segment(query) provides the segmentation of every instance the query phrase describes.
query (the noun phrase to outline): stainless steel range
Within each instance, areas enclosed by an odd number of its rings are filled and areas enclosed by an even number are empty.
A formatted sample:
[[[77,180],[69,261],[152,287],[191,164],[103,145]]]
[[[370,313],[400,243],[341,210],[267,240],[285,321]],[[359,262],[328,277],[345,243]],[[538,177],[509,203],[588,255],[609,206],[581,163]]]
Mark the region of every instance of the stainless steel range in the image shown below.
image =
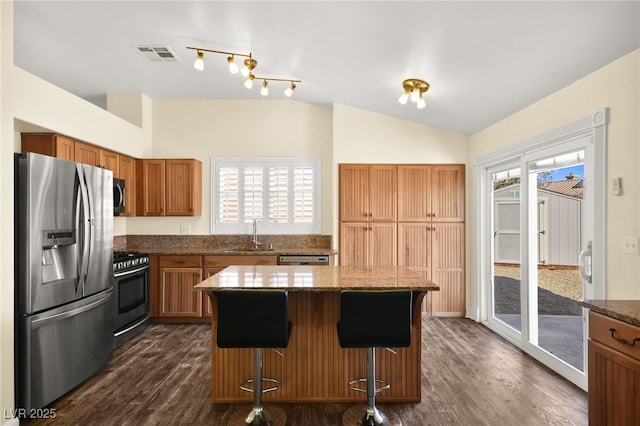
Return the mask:
[[[149,255],[144,253],[115,251],[113,257],[114,283],[114,309],[115,313],[114,330],[114,349],[144,330],[150,322],[150,294],[149,271]]]

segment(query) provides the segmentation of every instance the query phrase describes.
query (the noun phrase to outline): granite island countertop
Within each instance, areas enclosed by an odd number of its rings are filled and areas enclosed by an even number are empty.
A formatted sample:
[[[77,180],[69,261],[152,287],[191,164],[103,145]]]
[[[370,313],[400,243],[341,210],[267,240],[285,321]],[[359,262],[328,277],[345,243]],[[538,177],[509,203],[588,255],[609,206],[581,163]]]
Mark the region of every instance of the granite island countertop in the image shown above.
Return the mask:
[[[241,288],[286,289],[293,291],[300,290],[315,291],[370,290],[407,290],[425,292],[439,290],[439,286],[406,267],[377,267],[318,265],[262,265],[258,266],[250,265],[232,265],[213,275],[195,286],[193,290],[213,292],[225,289]]]
[[[619,320],[640,327],[640,300],[582,300],[577,302],[584,307],[596,312]]]

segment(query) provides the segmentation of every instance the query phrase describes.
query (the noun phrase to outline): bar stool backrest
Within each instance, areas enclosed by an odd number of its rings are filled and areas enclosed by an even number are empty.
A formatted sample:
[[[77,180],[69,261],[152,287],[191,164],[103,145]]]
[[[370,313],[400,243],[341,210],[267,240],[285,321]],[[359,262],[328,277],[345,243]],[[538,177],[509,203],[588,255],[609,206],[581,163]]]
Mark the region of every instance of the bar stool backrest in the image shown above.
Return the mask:
[[[216,293],[217,309],[217,345],[222,348],[282,348],[287,347],[292,324],[288,320],[288,291],[256,290],[221,290]]]
[[[342,291],[340,305],[340,319],[338,323],[338,336],[341,347],[348,348],[387,347],[410,347],[411,339],[412,311],[412,291]]]

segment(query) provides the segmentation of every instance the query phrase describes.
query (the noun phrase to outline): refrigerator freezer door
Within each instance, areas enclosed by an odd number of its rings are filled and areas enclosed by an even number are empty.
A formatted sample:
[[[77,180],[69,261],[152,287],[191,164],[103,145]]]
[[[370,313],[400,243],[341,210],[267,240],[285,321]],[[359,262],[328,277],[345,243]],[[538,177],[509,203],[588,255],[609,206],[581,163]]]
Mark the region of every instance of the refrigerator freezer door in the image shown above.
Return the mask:
[[[80,257],[77,230],[81,205],[78,189],[79,178],[75,163],[31,153],[27,154],[15,155],[15,220],[16,226],[15,245],[17,308],[19,314],[30,314],[73,301],[82,295],[78,278]]]
[[[88,239],[88,254],[86,274],[82,277],[83,295],[86,296],[100,292],[113,286],[113,179],[111,171],[90,166],[84,165],[82,166],[89,207],[88,227],[90,235]]]
[[[103,292],[55,309],[31,316],[18,318],[18,359],[30,361],[18,363],[17,378],[17,407],[23,408],[28,412],[33,409],[42,408],[101,370],[112,356],[113,338],[112,295],[113,289]]]

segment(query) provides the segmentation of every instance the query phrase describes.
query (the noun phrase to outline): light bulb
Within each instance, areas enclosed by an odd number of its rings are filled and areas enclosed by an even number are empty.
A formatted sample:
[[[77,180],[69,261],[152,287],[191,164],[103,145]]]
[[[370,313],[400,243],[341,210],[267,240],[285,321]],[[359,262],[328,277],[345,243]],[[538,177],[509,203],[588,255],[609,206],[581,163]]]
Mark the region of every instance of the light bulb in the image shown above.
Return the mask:
[[[291,85],[285,89],[284,93],[287,97],[291,97],[292,94],[296,87],[296,85],[292,82],[291,81]]]
[[[419,99],[421,94],[419,89],[415,87],[411,93],[411,97],[410,98],[412,102],[417,102]]]
[[[197,57],[194,63],[194,68],[201,71],[204,69],[204,53],[200,51],[197,51]]]
[[[268,81],[264,79],[263,84],[260,92],[262,96],[267,96],[269,91],[268,86]]]
[[[418,101],[417,102],[417,109],[422,109],[426,107],[426,103],[422,95],[423,94],[421,94]]]
[[[250,71],[247,67],[243,67],[240,71],[243,76],[248,77],[250,73]]]
[[[405,105],[407,102],[409,97],[409,93],[406,91],[404,91],[402,95],[399,97],[398,102],[403,105]]]
[[[239,72],[239,68],[237,64],[235,63],[233,55],[227,58],[229,69],[229,70],[232,74],[236,74]]]
[[[244,84],[244,85],[247,89],[251,89],[253,85],[254,76],[253,74],[249,74],[247,79]]]

